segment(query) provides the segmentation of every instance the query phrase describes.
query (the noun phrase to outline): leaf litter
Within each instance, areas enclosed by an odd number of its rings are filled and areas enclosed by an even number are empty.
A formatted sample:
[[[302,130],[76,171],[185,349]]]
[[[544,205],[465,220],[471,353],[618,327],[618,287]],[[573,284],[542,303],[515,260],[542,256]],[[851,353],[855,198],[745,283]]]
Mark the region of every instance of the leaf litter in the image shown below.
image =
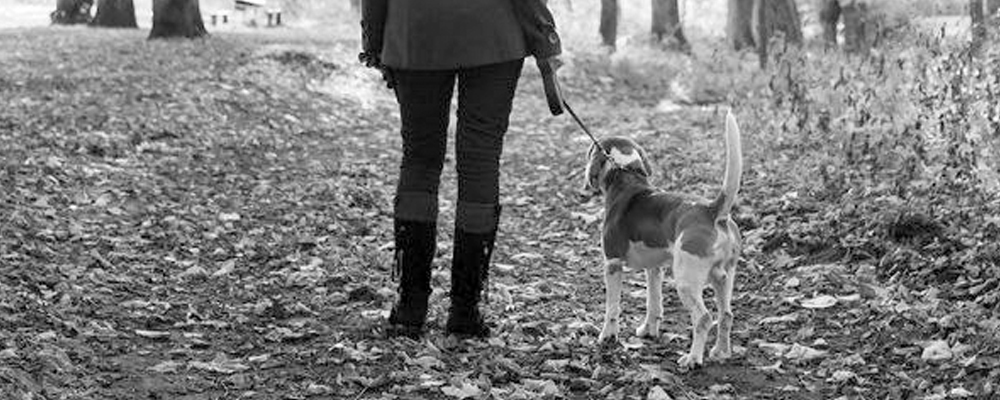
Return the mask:
[[[887,275],[870,260],[812,260],[824,250],[813,230],[840,215],[822,216],[820,206],[838,207],[790,190],[766,161],[780,151],[748,135],[748,162],[762,175],[749,175],[736,214],[748,237],[735,297],[734,359],[683,372],[674,361],[688,347],[688,317],[676,297],[666,296],[662,338],[642,341],[628,333],[640,320],[644,304],[641,276],[635,275],[624,303],[622,343],[605,349],[596,344],[603,311],[603,283],[598,242],[601,201],[577,190],[586,142],[567,119],[547,116],[538,77],[526,67],[503,158],[504,212],[491,302],[485,305],[496,334],[487,341],[454,341],[440,334],[447,314],[447,256],[436,262],[429,336],[419,340],[381,338],[380,324],[394,297],[394,283],[389,280],[392,178],[399,154],[398,113],[377,75],[355,65],[356,38],[309,41],[282,35],[218,35],[200,42],[146,42],[139,31],[37,29],[0,33],[4,77],[0,78],[0,144],[3,148],[0,207],[5,220],[0,235],[0,397],[134,398],[168,392],[179,397],[212,398],[235,392],[244,398],[383,398],[659,398],[972,397],[996,394],[998,316],[981,311],[994,282],[984,278],[955,286],[970,296],[954,299],[946,289]],[[564,88],[594,129],[604,135],[629,134],[647,146],[660,170],[655,183],[669,189],[713,194],[717,184],[720,111],[675,103],[657,112],[657,88],[629,87],[622,62],[641,63],[635,56],[614,63],[619,75],[568,73]],[[575,68],[602,71],[600,54],[576,53]],[[454,193],[454,171],[446,167],[442,193]],[[454,207],[444,204],[441,224],[453,224]],[[440,254],[451,250],[445,232]]]

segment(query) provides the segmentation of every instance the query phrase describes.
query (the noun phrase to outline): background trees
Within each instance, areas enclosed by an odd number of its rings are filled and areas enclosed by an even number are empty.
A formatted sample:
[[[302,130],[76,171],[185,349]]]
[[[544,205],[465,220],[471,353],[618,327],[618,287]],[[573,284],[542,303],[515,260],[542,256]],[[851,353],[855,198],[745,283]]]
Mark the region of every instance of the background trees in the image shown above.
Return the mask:
[[[729,43],[736,50],[751,47],[756,49],[762,66],[766,65],[769,39],[780,33],[786,43],[801,44],[803,40],[801,20],[795,0],[728,0],[727,33]]]
[[[90,10],[93,4],[93,0],[58,0],[56,4],[56,10],[50,14],[51,22],[55,24],[72,24],[89,23],[91,19]]]
[[[969,9],[971,22],[973,49],[976,50],[981,47],[987,36],[988,32],[988,25],[991,21],[996,21],[998,11],[1000,11],[1000,0],[969,0]]]
[[[686,49],[688,44],[683,32],[678,0],[651,0],[651,34],[656,41],[671,40],[672,44],[682,49]],[[616,46],[618,27],[621,11],[620,0],[601,0],[600,24],[599,31],[604,45],[612,48]]]

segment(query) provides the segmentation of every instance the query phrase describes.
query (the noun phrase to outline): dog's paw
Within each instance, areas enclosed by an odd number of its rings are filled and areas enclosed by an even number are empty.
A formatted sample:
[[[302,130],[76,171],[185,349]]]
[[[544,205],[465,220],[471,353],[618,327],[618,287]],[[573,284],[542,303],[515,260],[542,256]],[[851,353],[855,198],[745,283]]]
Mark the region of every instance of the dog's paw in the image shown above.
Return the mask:
[[[644,323],[636,329],[636,334],[638,337],[645,338],[656,339],[660,337],[659,327],[648,323]]]
[[[732,354],[731,348],[727,347],[714,346],[710,351],[709,355],[710,359],[717,360],[722,360],[730,358]]]
[[[677,362],[683,368],[692,369],[697,367],[703,364],[703,360],[702,357],[698,356],[697,357],[689,353],[679,358]]]

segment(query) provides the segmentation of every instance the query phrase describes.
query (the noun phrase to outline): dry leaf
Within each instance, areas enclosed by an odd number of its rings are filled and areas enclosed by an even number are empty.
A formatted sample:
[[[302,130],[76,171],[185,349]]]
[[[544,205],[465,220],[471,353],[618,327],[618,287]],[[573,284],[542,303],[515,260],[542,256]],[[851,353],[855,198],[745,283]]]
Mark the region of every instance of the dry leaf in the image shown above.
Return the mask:
[[[827,356],[827,351],[818,350],[807,346],[803,346],[796,343],[791,346],[791,347],[783,356],[787,358],[799,361],[807,361]]]
[[[208,362],[192,361],[187,364],[191,368],[224,374],[231,374],[247,370],[251,367],[249,367],[236,361],[227,359],[224,354],[219,353],[212,361]]]
[[[211,277],[217,277],[226,275],[232,272],[235,268],[236,263],[236,259],[230,259],[225,261],[220,265],[219,269],[212,273]]]
[[[811,299],[806,299],[801,301],[801,305],[805,308],[812,309],[823,309],[828,308],[834,306],[837,302],[837,298],[827,295],[821,295]]]
[[[646,398],[648,400],[672,400],[672,398],[667,394],[663,388],[657,385],[652,387],[649,391]]]
[[[945,340],[935,340],[925,343],[921,358],[926,361],[941,361],[949,359],[952,357],[953,353],[951,348]]]
[[[479,397],[483,393],[480,388],[467,382],[463,382],[461,387],[450,386],[445,386],[441,387],[441,390],[445,395],[459,399],[474,398]]]
[[[176,372],[179,367],[183,365],[182,363],[174,361],[165,361],[153,366],[148,368],[149,370],[160,373],[171,373]]]
[[[169,332],[160,331],[140,330],[135,330],[135,334],[141,337],[152,339],[162,339],[169,338],[172,334]]]
[[[420,366],[425,369],[437,368],[438,369],[444,369],[445,365],[442,361],[434,357],[427,355],[416,358],[407,360],[407,364]]]
[[[780,316],[776,316],[766,317],[760,320],[758,324],[764,325],[778,323],[795,322],[798,318],[798,313],[790,313]]]

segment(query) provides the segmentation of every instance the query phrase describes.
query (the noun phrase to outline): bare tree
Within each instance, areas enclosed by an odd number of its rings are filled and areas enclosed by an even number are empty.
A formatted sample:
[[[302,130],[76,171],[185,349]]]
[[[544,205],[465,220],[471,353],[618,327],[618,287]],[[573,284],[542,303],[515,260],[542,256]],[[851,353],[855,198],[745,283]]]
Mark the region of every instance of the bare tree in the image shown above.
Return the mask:
[[[689,45],[684,35],[680,18],[680,13],[678,0],[652,0],[652,14],[651,29],[654,39],[661,42],[665,39],[673,40],[678,47],[683,51],[687,51]]]
[[[802,43],[801,19],[796,5],[795,0],[729,0],[729,15],[727,19],[727,30],[730,42],[737,50],[749,45],[754,46],[758,53],[762,67],[766,66],[769,41],[780,32],[785,42],[798,45]],[[750,36],[746,35],[749,27]]]
[[[93,4],[93,0],[57,0],[56,9],[50,15],[51,22],[54,24],[74,24],[89,23],[91,19],[90,11]]]
[[[678,0],[651,0],[652,13],[651,30],[652,35],[659,42],[666,38],[674,41],[682,50],[686,50],[689,46],[682,29]],[[621,12],[620,0],[601,0],[601,11],[599,31],[604,45],[614,48],[617,40],[617,30]]]
[[[844,47],[847,52],[862,54],[868,54],[874,46],[878,39],[880,27],[879,19],[874,15],[870,11],[867,3],[862,1],[854,1],[841,6],[841,15],[844,25]]]
[[[825,43],[830,47],[837,47],[837,27],[841,12],[841,9],[839,0],[821,0],[819,15],[819,20],[822,27],[822,36]]]
[[[92,26],[127,28],[138,28],[136,20],[133,0],[98,0],[96,13],[91,23]]]
[[[194,38],[208,35],[202,19],[198,0],[153,0],[153,25],[149,35],[149,39],[176,37]]]
[[[727,27],[726,31],[730,44],[735,50],[739,50],[750,47],[754,47],[753,28],[751,23],[754,4],[754,0],[728,0],[728,4]]]
[[[599,31],[604,45],[614,48],[617,37],[617,27],[620,16],[620,4],[619,0],[601,0],[601,10]]]
[[[977,51],[987,39],[988,35],[988,27],[991,19],[996,18],[998,10],[1000,10],[1000,0],[970,0],[969,5],[970,14],[972,25],[972,47],[973,51]]]

